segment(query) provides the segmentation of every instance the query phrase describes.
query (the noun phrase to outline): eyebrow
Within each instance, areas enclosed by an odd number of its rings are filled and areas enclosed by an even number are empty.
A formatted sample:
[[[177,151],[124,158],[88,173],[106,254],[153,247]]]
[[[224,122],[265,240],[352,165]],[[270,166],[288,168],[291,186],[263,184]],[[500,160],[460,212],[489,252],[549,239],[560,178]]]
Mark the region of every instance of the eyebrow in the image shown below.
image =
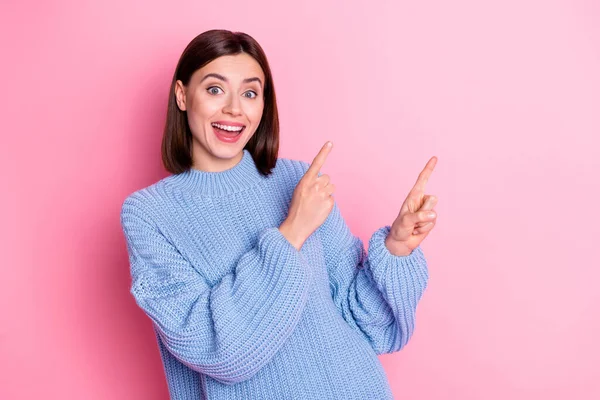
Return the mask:
[[[228,79],[222,75],[215,73],[210,73],[205,76],[204,76],[200,82],[200,83],[204,81],[206,79],[210,77],[213,77],[221,80],[228,83]],[[248,83],[256,81],[260,83],[261,89],[263,86],[262,81],[257,77],[253,77],[251,78],[247,78],[243,80],[243,83]]]

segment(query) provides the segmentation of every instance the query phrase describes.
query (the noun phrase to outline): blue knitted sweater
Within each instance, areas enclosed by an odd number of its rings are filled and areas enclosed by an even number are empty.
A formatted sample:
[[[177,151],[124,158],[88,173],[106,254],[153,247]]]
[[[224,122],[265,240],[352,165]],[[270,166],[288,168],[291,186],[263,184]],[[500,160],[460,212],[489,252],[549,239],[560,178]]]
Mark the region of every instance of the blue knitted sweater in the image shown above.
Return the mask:
[[[221,172],[208,172],[195,169],[169,176],[128,196],[123,203],[120,216],[126,240],[132,278],[131,295],[152,322],[171,398],[179,400],[286,399],[318,400],[329,399],[393,399],[384,369],[376,355],[398,351],[407,343],[414,330],[416,307],[427,285],[428,269],[422,249],[418,247],[408,256],[396,256],[387,251],[384,240],[391,226],[381,227],[370,236],[368,256],[361,240],[352,234],[336,204],[324,223],[307,239],[299,252],[277,229],[286,217],[295,187],[310,165],[305,162],[280,157],[268,178],[260,174],[249,151],[244,149],[243,159],[232,168]]]

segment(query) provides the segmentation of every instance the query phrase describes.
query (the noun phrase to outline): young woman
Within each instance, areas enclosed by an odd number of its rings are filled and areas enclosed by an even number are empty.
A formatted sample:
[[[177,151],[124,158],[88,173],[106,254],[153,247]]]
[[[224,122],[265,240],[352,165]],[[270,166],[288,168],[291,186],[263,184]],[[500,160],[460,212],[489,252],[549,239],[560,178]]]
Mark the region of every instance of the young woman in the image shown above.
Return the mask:
[[[392,399],[392,392],[377,354],[399,351],[413,334],[416,307],[428,282],[427,264],[419,244],[435,225],[435,197],[424,195],[424,186],[435,163],[435,156],[429,161],[393,224],[378,229],[370,239],[368,257],[361,240],[352,234],[333,199],[334,185],[320,170],[333,146],[328,141],[311,163],[278,157],[279,127],[274,85],[268,62],[259,44],[247,34],[213,29],[196,37],[183,52],[172,81],[162,148],[163,164],[171,175],[126,197],[121,209],[121,223],[126,238],[132,277],[131,294],[153,323],[171,399]]]

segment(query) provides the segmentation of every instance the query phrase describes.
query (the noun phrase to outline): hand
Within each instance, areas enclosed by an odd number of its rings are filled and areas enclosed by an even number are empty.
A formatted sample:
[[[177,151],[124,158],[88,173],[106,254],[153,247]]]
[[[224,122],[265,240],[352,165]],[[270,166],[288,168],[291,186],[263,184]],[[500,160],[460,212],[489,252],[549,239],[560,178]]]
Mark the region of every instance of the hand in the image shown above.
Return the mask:
[[[433,208],[437,203],[437,198],[432,195],[424,195],[425,186],[437,162],[437,157],[433,156],[428,162],[423,170],[420,174],[415,184],[402,205],[398,216],[391,226],[390,231],[385,241],[385,245],[392,254],[405,256],[410,254],[425,238],[433,228],[435,226],[437,215]]]
[[[332,197],[335,187],[330,181],[329,176],[324,174],[318,177],[319,172],[332,148],[333,144],[328,141],[322,148],[315,158],[307,171],[298,183],[294,191],[287,217],[280,227],[280,229],[286,238],[299,250],[308,237],[325,221],[333,208],[334,204],[334,198]]]

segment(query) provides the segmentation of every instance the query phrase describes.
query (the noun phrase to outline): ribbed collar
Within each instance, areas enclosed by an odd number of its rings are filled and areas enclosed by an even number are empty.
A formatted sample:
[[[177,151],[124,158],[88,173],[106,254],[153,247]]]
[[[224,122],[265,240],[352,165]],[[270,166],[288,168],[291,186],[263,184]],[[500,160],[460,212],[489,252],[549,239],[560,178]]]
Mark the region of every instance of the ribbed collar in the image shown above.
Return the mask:
[[[253,186],[267,178],[261,175],[256,166],[251,154],[248,149],[243,149],[243,155],[241,161],[230,169],[218,172],[209,172],[191,168],[184,172],[174,175],[169,176],[165,181],[169,186],[191,194],[199,194],[209,196],[223,196],[244,190]]]

